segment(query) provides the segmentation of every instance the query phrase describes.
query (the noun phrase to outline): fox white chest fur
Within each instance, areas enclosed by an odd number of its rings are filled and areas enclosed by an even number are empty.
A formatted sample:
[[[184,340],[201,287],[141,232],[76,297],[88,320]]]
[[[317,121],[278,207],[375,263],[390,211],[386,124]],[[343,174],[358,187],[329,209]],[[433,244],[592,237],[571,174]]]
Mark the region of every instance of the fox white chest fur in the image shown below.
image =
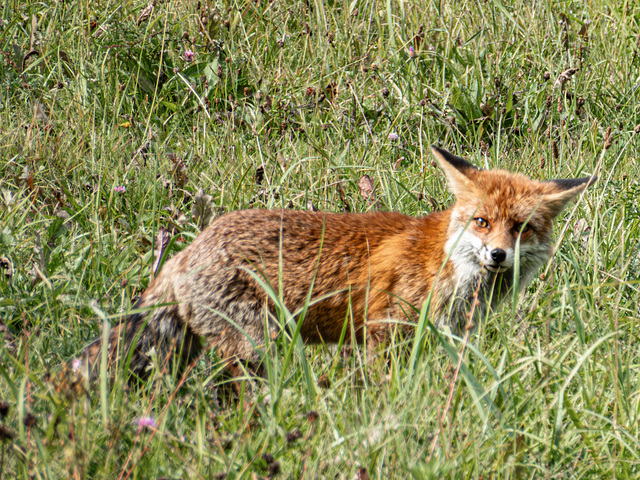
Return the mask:
[[[369,349],[388,340],[394,328],[410,329],[424,303],[431,298],[430,313],[435,324],[450,326],[455,333],[472,326],[513,289],[517,271],[520,288],[527,284],[550,255],[552,222],[570,200],[584,190],[593,179],[537,181],[501,170],[480,170],[464,160],[434,147],[433,152],[445,173],[456,201],[450,209],[418,218],[390,212],[343,214],[281,210],[247,210],[234,212],[220,218],[198,236],[190,246],[169,260],[136,305],[147,312],[130,316],[125,323],[112,330],[110,352],[134,350],[131,366],[135,373],[142,375],[148,362],[147,353],[153,347],[162,357],[180,351],[184,362],[192,361],[204,345],[215,347],[223,358],[257,361],[265,339],[279,334],[283,328],[273,299],[263,287],[269,284],[287,309],[297,317],[304,315],[300,334],[306,342],[337,342],[342,338],[366,341]],[[88,360],[93,366],[100,352],[99,340],[88,348]],[[125,349],[114,348],[122,339]]]

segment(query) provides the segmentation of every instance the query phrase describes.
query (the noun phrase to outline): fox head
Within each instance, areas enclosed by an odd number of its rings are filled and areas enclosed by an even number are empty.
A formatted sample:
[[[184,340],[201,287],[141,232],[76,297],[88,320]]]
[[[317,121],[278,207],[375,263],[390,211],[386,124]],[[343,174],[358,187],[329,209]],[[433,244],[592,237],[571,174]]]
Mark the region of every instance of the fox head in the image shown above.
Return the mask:
[[[503,273],[510,286],[513,277],[511,273],[516,263],[516,251],[519,255],[520,285],[524,286],[551,255],[551,232],[554,218],[559,215],[568,203],[595,181],[596,177],[561,180],[537,181],[522,175],[501,170],[481,170],[464,160],[432,145],[432,151],[446,175],[450,190],[457,199],[451,210],[451,217],[445,251],[454,265],[458,283],[469,288],[474,288],[470,284],[479,278]]]

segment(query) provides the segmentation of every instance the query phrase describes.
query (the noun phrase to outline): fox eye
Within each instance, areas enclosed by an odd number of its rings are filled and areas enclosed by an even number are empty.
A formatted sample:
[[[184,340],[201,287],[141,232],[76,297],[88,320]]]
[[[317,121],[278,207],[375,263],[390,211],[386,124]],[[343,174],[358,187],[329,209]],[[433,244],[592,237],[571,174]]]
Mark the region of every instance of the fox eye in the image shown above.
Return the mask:
[[[521,223],[516,223],[514,226],[514,230],[520,234],[524,234],[530,231],[531,229],[530,225],[529,224]]]
[[[479,228],[487,228],[489,225],[489,223],[484,219],[480,217],[478,217],[474,219],[476,224]]]

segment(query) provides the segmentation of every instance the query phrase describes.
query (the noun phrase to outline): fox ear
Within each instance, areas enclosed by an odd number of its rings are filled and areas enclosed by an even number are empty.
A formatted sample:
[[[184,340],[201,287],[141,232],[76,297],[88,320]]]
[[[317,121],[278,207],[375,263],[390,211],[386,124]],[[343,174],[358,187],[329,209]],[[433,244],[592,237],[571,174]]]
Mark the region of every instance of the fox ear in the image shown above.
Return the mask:
[[[466,196],[477,196],[477,187],[473,181],[473,175],[480,170],[467,161],[433,145],[431,147],[433,154],[444,171],[447,177],[450,191],[459,199]]]
[[[588,187],[595,183],[597,176],[574,179],[558,179],[542,182],[553,185],[552,191],[545,196],[545,205],[551,212],[554,217],[560,214],[569,202],[584,191]]]

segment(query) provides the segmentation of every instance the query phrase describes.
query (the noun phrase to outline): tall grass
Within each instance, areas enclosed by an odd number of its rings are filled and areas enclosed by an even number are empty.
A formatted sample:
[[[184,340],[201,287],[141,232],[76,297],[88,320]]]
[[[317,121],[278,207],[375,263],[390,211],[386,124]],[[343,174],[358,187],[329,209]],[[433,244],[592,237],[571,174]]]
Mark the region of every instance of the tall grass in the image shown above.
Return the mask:
[[[254,1],[159,1],[45,2],[5,0],[0,8],[0,315],[3,338],[0,354],[0,474],[7,478],[316,478],[594,478],[637,478],[640,470],[638,357],[638,283],[640,268],[637,149],[640,8],[633,3],[581,2]],[[517,301],[490,315],[465,343],[426,327],[417,350],[412,339],[398,338],[388,346],[387,361],[367,362],[361,349],[303,345],[280,339],[267,351],[268,379],[246,377],[252,391],[234,395],[217,357],[209,351],[187,375],[169,374],[159,360],[149,382],[131,388],[119,373],[91,385],[67,366],[88,341],[101,335],[105,319],[115,323],[147,286],[154,271],[154,243],[162,227],[172,236],[165,255],[176,254],[200,232],[206,210],[215,215],[240,208],[279,207],[333,211],[393,210],[420,216],[451,203],[443,178],[427,152],[431,142],[440,144],[482,166],[505,168],[541,179],[599,174],[600,181],[557,225],[558,250],[552,263]],[[364,174],[373,180],[375,199],[359,187]],[[282,322],[297,320],[282,308]]]

